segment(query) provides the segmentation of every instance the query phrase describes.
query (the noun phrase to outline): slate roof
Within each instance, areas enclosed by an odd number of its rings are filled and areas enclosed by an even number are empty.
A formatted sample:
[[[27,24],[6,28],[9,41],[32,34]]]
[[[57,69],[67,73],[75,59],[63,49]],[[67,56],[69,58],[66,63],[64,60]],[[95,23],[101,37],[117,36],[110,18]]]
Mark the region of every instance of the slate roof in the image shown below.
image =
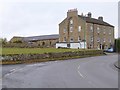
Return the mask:
[[[84,19],[87,23],[91,23],[96,24],[107,26],[114,27],[114,26],[104,21],[99,20],[97,19],[84,16],[78,15],[78,17]],[[66,20],[68,18],[65,18],[60,24]]]
[[[27,37],[23,37],[23,41],[29,42],[30,41],[35,41],[44,40],[57,39],[59,38],[59,34],[54,34],[52,35],[47,35],[35,36]]]
[[[93,18],[83,16],[79,15],[77,16],[85,20],[86,22],[96,24],[108,26],[114,27],[114,26],[109,24],[109,23],[103,21]]]

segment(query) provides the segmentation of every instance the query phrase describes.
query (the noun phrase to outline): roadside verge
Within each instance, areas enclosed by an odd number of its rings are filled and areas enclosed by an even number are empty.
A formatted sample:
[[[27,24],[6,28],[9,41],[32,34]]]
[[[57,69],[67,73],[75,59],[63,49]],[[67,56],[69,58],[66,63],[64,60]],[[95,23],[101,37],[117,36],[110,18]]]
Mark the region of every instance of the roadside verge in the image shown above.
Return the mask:
[[[81,58],[86,57],[97,56],[104,55],[104,52],[101,50],[84,50],[82,51],[77,51],[63,52],[51,53],[37,54],[12,54],[2,55],[2,62],[0,62],[0,64],[14,64],[29,63],[44,62],[48,61],[63,60],[71,59],[76,58]]]

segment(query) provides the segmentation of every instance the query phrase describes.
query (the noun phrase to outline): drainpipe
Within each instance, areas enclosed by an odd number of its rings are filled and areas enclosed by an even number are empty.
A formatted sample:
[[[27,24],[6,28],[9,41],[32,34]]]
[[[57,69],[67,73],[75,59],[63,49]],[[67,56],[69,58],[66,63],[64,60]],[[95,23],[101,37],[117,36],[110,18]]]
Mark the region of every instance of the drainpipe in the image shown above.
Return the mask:
[[[69,18],[68,19],[68,27],[67,25],[68,31],[68,44],[70,45],[70,21],[71,17]],[[70,46],[68,47],[70,48]]]
[[[82,18],[85,20],[84,27],[84,50],[85,48],[86,36],[85,34],[86,30],[86,17]]]

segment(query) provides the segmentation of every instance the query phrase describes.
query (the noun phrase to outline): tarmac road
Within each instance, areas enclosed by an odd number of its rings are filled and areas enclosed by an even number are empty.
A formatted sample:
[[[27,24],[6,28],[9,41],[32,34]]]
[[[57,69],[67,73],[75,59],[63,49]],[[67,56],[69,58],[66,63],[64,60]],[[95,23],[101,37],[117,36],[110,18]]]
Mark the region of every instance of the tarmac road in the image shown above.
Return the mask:
[[[118,58],[117,54],[109,54],[111,55],[104,56],[100,56],[85,58],[76,59],[61,61],[55,61],[42,63],[30,64],[9,65],[4,65],[2,68],[3,72],[2,70],[2,82],[3,88],[118,88],[118,72],[116,68],[115,69],[114,64],[118,59]]]

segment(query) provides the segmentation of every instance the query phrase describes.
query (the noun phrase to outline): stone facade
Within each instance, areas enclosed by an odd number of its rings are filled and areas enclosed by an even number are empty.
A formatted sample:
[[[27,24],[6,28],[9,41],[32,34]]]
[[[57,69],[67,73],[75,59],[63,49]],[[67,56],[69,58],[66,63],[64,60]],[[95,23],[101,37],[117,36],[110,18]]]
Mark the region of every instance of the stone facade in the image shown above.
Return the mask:
[[[77,9],[71,9],[73,10],[68,10],[67,15],[67,16],[59,25],[59,40],[60,44],[62,42],[70,43],[71,42],[80,42],[85,41],[87,44],[87,48],[90,49],[90,48],[93,49],[106,49],[112,47],[113,47],[114,43],[114,26],[111,25],[106,22],[103,21],[103,17],[98,17],[98,19],[92,18],[92,15],[89,11],[88,16],[78,15],[78,13]]]
[[[12,43],[14,43],[20,41],[22,42],[22,39],[23,37],[14,36],[10,41]]]
[[[55,47],[56,43],[57,41],[58,43],[58,39],[50,39],[46,40],[40,40],[36,42],[38,46],[43,47]]]
[[[55,47],[56,43],[59,42],[59,35],[58,34],[55,34],[51,35],[46,35],[38,36],[24,37],[13,37],[10,41],[10,43],[19,44],[21,48],[22,43],[23,45],[24,43],[23,47]],[[16,46],[19,47],[18,45]]]

